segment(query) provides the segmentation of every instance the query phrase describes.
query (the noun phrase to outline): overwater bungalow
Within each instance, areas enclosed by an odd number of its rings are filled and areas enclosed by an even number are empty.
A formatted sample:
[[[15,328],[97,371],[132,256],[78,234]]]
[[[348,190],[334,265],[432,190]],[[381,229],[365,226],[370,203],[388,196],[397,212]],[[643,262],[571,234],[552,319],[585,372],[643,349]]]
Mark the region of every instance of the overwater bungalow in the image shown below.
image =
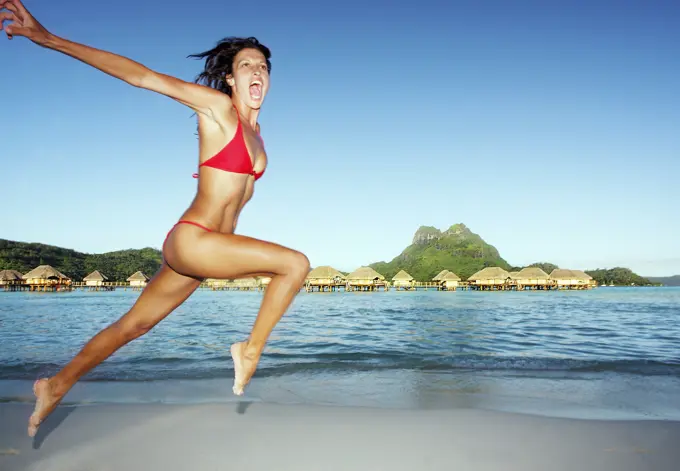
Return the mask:
[[[238,291],[245,291],[258,290],[263,288],[262,281],[257,277],[244,277],[246,278],[228,279],[218,279],[210,278],[203,280],[206,286],[213,290],[221,290],[229,291],[233,290]],[[269,280],[271,278],[265,277]]]
[[[49,265],[41,265],[22,276],[25,283],[31,291],[57,291],[70,290],[72,282],[70,278]]]
[[[378,290],[381,286],[385,290],[389,289],[387,284],[384,275],[377,272],[371,267],[363,266],[350,273],[346,278],[346,290],[351,291],[373,291]]]
[[[83,278],[86,286],[91,287],[99,287],[103,285],[109,279],[104,274],[97,270],[96,270]]]
[[[581,270],[572,270],[573,274],[580,280],[582,281],[582,284],[585,284],[587,289],[593,288],[597,286],[597,282],[589,275],[583,271]]]
[[[258,283],[258,285],[260,289],[264,289],[268,286],[271,281],[272,278],[268,276],[257,276],[256,279]]]
[[[409,274],[404,270],[400,270],[392,279],[392,285],[398,290],[409,290],[414,289],[415,285],[415,279]]]
[[[481,290],[506,290],[511,280],[510,274],[505,270],[499,267],[486,267],[467,278],[473,288]]]
[[[228,286],[231,281],[232,280],[224,279],[206,278],[203,282],[205,286],[214,290],[217,290],[224,289]]]
[[[259,289],[259,284],[258,280],[254,277],[247,277],[243,278],[234,279],[230,284],[230,288],[236,290],[241,290],[246,291],[255,290]]]
[[[125,280],[128,281],[130,286],[136,289],[140,289],[146,286],[150,278],[140,271],[139,270]]]
[[[311,270],[308,274],[305,280],[305,288],[308,292],[316,290],[320,292],[329,291],[334,291],[341,287],[344,287],[346,282],[346,276],[336,269],[330,266],[320,266]]]
[[[522,269],[513,277],[511,272],[511,278],[516,284],[517,290],[532,289],[530,290],[543,289],[550,289],[553,283],[549,275],[539,267],[527,267]]]
[[[13,270],[2,270],[0,273],[0,287],[6,291],[15,291],[21,289],[24,285],[23,275],[19,271]]]
[[[440,280],[440,289],[448,291],[455,291],[460,284],[461,278],[456,274],[447,270],[447,273],[442,276]]]
[[[559,268],[553,270],[550,274],[550,278],[555,284],[558,289],[589,289],[594,286],[593,279],[584,272],[580,270],[560,269]]]

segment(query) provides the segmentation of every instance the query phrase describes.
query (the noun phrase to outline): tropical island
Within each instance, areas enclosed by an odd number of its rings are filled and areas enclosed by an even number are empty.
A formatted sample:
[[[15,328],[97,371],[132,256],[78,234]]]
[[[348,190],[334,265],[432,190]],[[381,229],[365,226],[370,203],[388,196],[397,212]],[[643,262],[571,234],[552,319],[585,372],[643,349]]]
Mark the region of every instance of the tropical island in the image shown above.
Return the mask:
[[[496,268],[512,274],[527,268],[537,268],[548,275],[561,267],[548,262],[538,262],[522,267],[512,265],[502,258],[497,249],[489,244],[463,224],[456,224],[444,231],[428,226],[421,226],[415,233],[411,244],[389,262],[381,261],[367,264],[366,267],[376,271],[389,280],[401,272],[408,273],[412,279],[425,282],[434,279],[445,271],[455,273],[458,278],[464,280],[486,268]],[[95,273],[113,282],[123,282],[138,274],[153,275],[161,266],[161,252],[153,248],[130,249],[97,254],[88,254],[65,248],[39,243],[31,243],[0,239],[0,271],[25,274],[38,267],[49,266],[73,280],[81,280]],[[591,269],[583,271],[598,285],[615,286],[650,286],[662,284],[659,280],[645,278],[624,267]]]

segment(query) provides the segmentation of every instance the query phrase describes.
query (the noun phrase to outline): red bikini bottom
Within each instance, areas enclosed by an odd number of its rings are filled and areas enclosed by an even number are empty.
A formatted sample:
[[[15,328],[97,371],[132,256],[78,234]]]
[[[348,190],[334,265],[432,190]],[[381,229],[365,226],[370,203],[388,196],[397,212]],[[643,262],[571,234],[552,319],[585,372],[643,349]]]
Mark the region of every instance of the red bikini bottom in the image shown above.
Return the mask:
[[[163,244],[163,249],[169,236],[176,227],[180,224],[190,224],[200,228],[203,229],[208,232],[213,232],[210,229],[198,223],[192,221],[186,220],[180,220],[173,226],[167,234]]]

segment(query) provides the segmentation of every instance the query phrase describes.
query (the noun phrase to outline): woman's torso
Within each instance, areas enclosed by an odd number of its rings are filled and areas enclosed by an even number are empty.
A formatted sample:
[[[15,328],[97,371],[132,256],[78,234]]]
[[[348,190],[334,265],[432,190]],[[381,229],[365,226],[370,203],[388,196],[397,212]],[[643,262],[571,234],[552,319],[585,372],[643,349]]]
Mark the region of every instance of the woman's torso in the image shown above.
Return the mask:
[[[247,166],[259,174],[265,170],[267,158],[262,141],[249,125],[240,121],[240,117],[234,107],[222,120],[214,120],[198,115],[199,155],[198,184],[196,197],[181,218],[200,223],[212,230],[224,233],[233,233],[240,213],[253,194],[255,183],[255,176],[249,173],[239,173],[203,165],[218,154],[221,162],[228,163],[227,168],[232,168],[234,159],[250,160]],[[240,171],[244,171],[245,162],[241,162]]]

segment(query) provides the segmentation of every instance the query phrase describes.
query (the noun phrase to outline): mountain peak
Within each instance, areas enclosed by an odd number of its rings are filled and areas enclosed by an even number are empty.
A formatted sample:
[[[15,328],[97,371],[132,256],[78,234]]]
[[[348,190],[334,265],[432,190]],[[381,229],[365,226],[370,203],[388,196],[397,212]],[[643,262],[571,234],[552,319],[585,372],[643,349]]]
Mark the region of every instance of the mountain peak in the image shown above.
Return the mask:
[[[501,258],[496,248],[486,242],[462,223],[451,225],[444,233],[433,226],[420,226],[413,237],[412,244],[389,262],[378,262],[369,265],[385,276],[391,277],[400,270],[404,270],[412,276],[419,280],[429,280],[441,270],[446,269],[465,279],[476,271],[488,266],[497,266],[505,269],[510,267],[506,261]]]
[[[414,235],[412,244],[417,245],[426,244],[433,240],[448,236],[456,236],[465,238],[465,237],[474,235],[466,225],[462,223],[458,223],[453,225],[443,232],[432,226],[420,226]]]
[[[432,226],[420,226],[414,235],[413,239],[412,244],[423,244],[427,243],[431,240],[440,238],[442,234],[440,230]]]
[[[463,223],[459,223],[453,225],[447,230],[443,233],[446,235],[471,235],[472,233],[468,227],[464,224]]]

